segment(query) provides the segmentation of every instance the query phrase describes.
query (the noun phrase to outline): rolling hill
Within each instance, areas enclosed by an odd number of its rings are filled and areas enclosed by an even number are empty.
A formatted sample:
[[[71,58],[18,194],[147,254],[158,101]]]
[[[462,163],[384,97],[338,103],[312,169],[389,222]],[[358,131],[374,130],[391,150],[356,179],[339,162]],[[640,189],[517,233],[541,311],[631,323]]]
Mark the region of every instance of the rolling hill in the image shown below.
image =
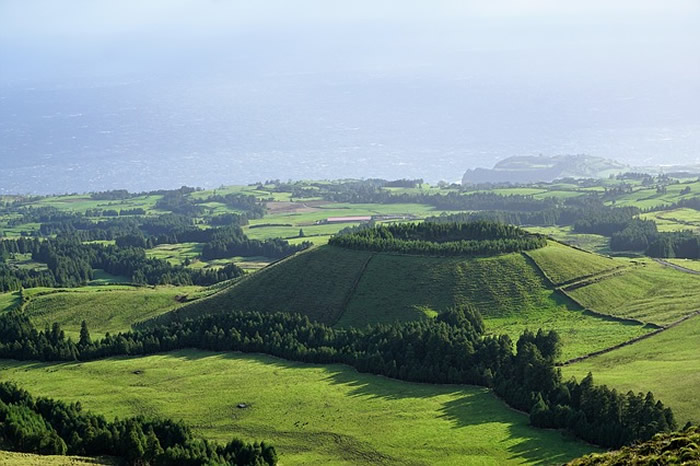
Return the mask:
[[[556,243],[551,243],[546,247],[526,254],[514,253],[479,258],[418,256],[352,250],[331,246],[324,246],[296,255],[264,269],[210,297],[204,298],[165,314],[156,320],[175,319],[207,312],[225,312],[231,309],[298,312],[318,321],[337,326],[362,326],[370,324],[430,318],[456,304],[469,303],[475,305],[483,315],[488,329],[491,333],[508,333],[514,340],[527,328],[557,329],[564,343],[563,359],[568,359],[611,346],[648,333],[652,330],[641,324],[593,315],[557,289],[537,265],[533,257],[542,262],[549,276],[571,278],[577,273],[586,276],[617,268],[619,264],[611,259],[576,250]]]

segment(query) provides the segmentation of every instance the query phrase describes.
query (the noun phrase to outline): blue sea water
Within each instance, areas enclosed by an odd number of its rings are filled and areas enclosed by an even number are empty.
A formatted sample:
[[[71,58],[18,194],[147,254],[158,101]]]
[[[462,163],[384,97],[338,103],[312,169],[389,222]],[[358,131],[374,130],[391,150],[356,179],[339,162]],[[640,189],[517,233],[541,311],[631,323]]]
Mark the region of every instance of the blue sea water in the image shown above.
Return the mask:
[[[700,121],[689,118],[690,108],[663,103],[683,100],[669,89],[657,96],[642,96],[633,90],[603,89],[581,95],[573,90],[494,81],[473,80],[466,76],[345,74],[269,75],[254,80],[212,76],[183,79],[146,79],[17,83],[0,88],[0,193],[62,193],[122,188],[138,191],[187,185],[207,188],[269,179],[410,178],[457,181],[468,167],[489,167],[502,158],[514,155],[587,154],[612,158],[634,165],[700,162]]]

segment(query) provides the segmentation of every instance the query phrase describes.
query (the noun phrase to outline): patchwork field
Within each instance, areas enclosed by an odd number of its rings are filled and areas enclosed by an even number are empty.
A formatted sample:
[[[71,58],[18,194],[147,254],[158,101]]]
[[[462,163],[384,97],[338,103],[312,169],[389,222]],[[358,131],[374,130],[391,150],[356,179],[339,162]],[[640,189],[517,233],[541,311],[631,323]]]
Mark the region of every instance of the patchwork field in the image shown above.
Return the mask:
[[[603,383],[616,388],[620,391],[652,391],[658,399],[671,406],[680,426],[690,421],[697,425],[700,421],[700,398],[697,391],[700,385],[700,316],[696,315],[675,327],[664,331],[657,335],[620,349],[563,367],[562,371],[565,376],[575,376],[579,379],[591,371],[597,383]]]
[[[641,218],[655,221],[659,231],[679,231],[690,230],[697,233],[700,232],[700,212],[696,210],[688,208],[682,208],[672,210],[652,212],[640,215]]]
[[[616,198],[615,206],[626,206],[630,205],[645,209],[668,205],[677,202],[682,199],[686,199],[694,197],[700,192],[700,182],[696,182],[673,184],[666,186],[666,192],[662,193],[657,192],[656,187],[644,187]],[[686,188],[690,188],[690,192],[682,195],[679,193]]]
[[[182,419],[208,438],[224,442],[234,435],[250,440],[271,439],[280,453],[280,464],[444,464],[449,465],[558,464],[596,449],[556,431],[531,428],[526,415],[513,411],[483,388],[464,386],[444,386],[408,383],[360,373],[343,365],[322,366],[294,363],[266,356],[192,351],[180,352],[140,358],[121,358],[85,363],[42,364],[0,361],[0,378],[17,382],[37,395],[48,395],[70,401],[80,400],[84,407],[109,417],[141,414]],[[245,403],[250,407],[237,409],[238,403]]]

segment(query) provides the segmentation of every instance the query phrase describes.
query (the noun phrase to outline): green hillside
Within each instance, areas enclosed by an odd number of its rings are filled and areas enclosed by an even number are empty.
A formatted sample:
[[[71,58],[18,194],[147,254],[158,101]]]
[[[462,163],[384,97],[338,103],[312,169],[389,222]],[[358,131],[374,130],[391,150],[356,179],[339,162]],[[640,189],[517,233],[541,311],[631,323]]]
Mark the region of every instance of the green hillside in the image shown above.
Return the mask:
[[[205,312],[215,312],[226,311],[233,308],[266,312],[295,312],[308,315],[311,319],[330,324],[335,323],[341,315],[354,283],[360,278],[365,265],[373,254],[324,246],[299,254],[259,271],[220,293],[200,302],[196,302],[177,310],[177,316],[194,315]]]
[[[403,255],[350,250],[331,246],[324,246],[295,256],[258,272],[211,297],[185,306],[162,317],[168,319],[208,312],[225,312],[232,309],[299,312],[324,323],[342,326],[363,326],[368,324],[428,318],[456,304],[470,303],[476,306],[484,317],[489,333],[508,333],[514,341],[526,328],[556,329],[561,335],[564,345],[562,359],[568,359],[620,343],[651,331],[641,326],[597,317],[583,311],[581,307],[553,288],[530,259],[519,253],[480,258],[436,257]],[[588,257],[588,254],[560,246],[551,248],[557,255],[560,247]]]
[[[48,290],[33,296],[23,309],[29,316],[33,324],[39,328],[59,322],[68,335],[78,336],[82,320],[86,321],[93,336],[98,336],[108,332],[128,331],[133,323],[159,315],[180,305],[180,300],[189,299],[203,289],[199,287],[184,287],[163,286],[155,288],[142,288],[108,289],[79,291],[61,290]]]
[[[282,464],[331,464],[338,465],[379,464],[449,465],[560,464],[598,449],[555,430],[538,429],[530,426],[527,416],[509,408],[486,389],[472,386],[416,384],[360,373],[344,365],[315,365],[291,362],[267,356],[197,351],[191,350],[138,358],[114,358],[100,361],[77,363],[0,362],[0,379],[13,380],[36,395],[46,395],[68,401],[80,401],[84,408],[111,418],[135,415],[165,416],[183,420],[199,434],[216,441],[228,441],[232,433],[248,441],[264,439],[274,442]],[[239,403],[246,403],[246,409],[236,408]]]
[[[570,295],[582,305],[597,311],[622,317],[635,319],[660,325],[668,325],[700,308],[700,276],[665,267],[650,260],[644,260],[640,266],[626,268],[622,273],[609,275],[600,280],[568,291]]]
[[[651,390],[658,399],[671,406],[680,426],[689,420],[696,424],[700,423],[700,398],[696,395],[700,384],[700,350],[698,346],[700,339],[700,316],[696,315],[677,326],[664,331],[652,337],[614,351],[563,367],[562,371],[565,376],[576,376],[579,380],[590,371],[594,374],[596,382],[606,384],[623,392],[630,390],[637,392]]]
[[[551,240],[546,247],[526,252],[537,264],[545,275],[557,286],[583,277],[596,275],[626,265],[611,258],[573,248]]]

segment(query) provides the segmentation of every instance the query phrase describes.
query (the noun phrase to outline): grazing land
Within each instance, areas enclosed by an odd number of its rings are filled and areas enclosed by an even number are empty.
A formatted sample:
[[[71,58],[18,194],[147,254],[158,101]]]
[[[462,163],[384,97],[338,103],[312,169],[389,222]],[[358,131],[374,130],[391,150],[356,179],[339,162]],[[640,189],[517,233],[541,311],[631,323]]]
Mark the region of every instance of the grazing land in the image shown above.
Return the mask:
[[[606,254],[610,252],[609,243],[609,238],[596,234],[574,233],[571,226],[529,226],[523,228],[529,232],[543,234],[556,240],[585,250],[595,252],[601,254]]]
[[[79,334],[81,323],[85,319],[93,336],[101,336],[108,332],[113,333],[129,330],[133,323],[154,317],[179,306],[181,301],[195,297],[203,290],[199,287],[183,287],[161,286],[156,288],[106,289],[95,291],[51,290],[35,296],[25,305],[24,310],[36,327],[41,328],[59,322],[67,334],[75,337]]]
[[[597,449],[557,432],[529,426],[527,416],[512,410],[485,389],[467,386],[444,386],[408,383],[360,373],[341,365],[324,366],[295,363],[265,356],[193,351],[179,352],[139,358],[118,358],[95,362],[54,364],[2,362],[0,376],[4,380],[14,380],[38,395],[48,395],[68,401],[80,400],[85,408],[109,417],[138,415],[179,417],[209,439],[225,441],[234,433],[246,440],[273,439],[282,464],[466,464],[489,465],[512,464],[559,464]],[[246,403],[246,408],[237,408],[238,403]]]
[[[651,390],[658,399],[671,406],[680,426],[690,421],[697,425],[700,421],[700,399],[697,395],[697,391],[700,386],[700,350],[698,346],[700,339],[700,316],[695,315],[677,326],[664,331],[652,337],[614,351],[563,367],[562,372],[566,376],[584,377],[589,371],[593,373],[596,380],[624,392],[631,390],[635,392]]]
[[[640,219],[653,220],[656,224],[659,231],[664,231],[668,232],[690,230],[700,234],[700,211],[688,208],[678,208],[680,209],[665,210],[647,213],[640,215]]]
[[[206,312],[225,312],[233,308],[266,312],[296,312],[308,315],[311,319],[326,323],[335,323],[341,314],[353,283],[359,279],[365,263],[371,258],[371,253],[358,252],[324,246],[286,259],[253,275],[209,298],[182,308],[178,313],[186,315],[194,315]]]
[[[529,251],[525,253],[533,259],[546,276],[554,285],[558,285],[588,276],[596,275],[623,266],[623,264],[607,257],[574,249],[556,242],[550,241],[547,247]]]
[[[682,259],[664,259],[671,263],[687,269],[700,272],[700,260]]]
[[[50,455],[39,455],[23,453],[4,451],[0,451],[0,464],[7,466],[81,466],[96,465],[103,466],[120,464],[116,460],[112,460],[108,458],[91,458],[70,456]]]
[[[672,323],[696,310],[700,309],[700,276],[685,273],[645,259],[640,261],[642,265],[625,269],[619,274],[612,274],[599,281],[595,281],[585,286],[569,291],[570,295],[585,307],[604,313],[625,318],[630,318],[663,326]]]

